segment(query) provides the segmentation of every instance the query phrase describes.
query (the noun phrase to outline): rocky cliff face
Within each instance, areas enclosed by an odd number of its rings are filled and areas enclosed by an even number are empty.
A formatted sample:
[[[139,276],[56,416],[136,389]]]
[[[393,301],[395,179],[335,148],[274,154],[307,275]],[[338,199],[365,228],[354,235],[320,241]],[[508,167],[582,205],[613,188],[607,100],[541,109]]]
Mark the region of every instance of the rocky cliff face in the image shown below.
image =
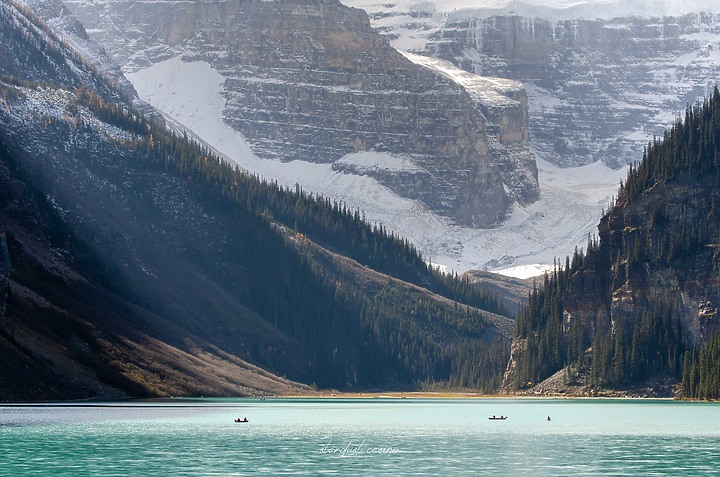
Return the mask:
[[[661,261],[649,261],[639,266],[623,262],[610,267],[613,279],[609,284],[611,293],[610,312],[613,319],[630,320],[644,312],[650,312],[657,303],[664,303],[682,319],[682,324],[693,345],[705,343],[712,333],[720,329],[720,257],[715,243],[703,243],[697,247],[691,247],[692,253],[667,262]],[[717,200],[717,188],[711,185],[681,180],[673,183],[659,184],[643,199],[627,207],[620,207],[604,218],[599,227],[601,241],[605,243],[604,248],[616,252],[633,245],[643,237],[653,237],[654,242],[660,242],[661,238],[651,227],[660,225],[663,231],[675,237],[684,237],[693,226],[707,219],[713,207],[711,203]],[[718,222],[711,222],[711,236],[718,237]],[[666,243],[672,248],[673,239],[666,239]]]
[[[583,320],[592,337],[597,331],[610,332],[617,321],[632,322],[645,313],[652,313],[659,305],[673,311],[674,315],[681,319],[683,329],[693,345],[703,344],[720,326],[720,256],[717,252],[717,244],[703,243],[671,259],[641,260],[616,258],[634,254],[642,255],[648,252],[631,252],[635,248],[642,249],[648,242],[660,250],[667,250],[686,240],[677,238],[687,235],[694,225],[706,220],[713,200],[717,200],[717,189],[711,185],[683,179],[668,183],[660,183],[639,200],[629,205],[616,207],[602,219],[598,227],[600,244],[599,249],[589,256],[584,268],[571,282],[570,289],[562,296],[568,323],[575,317]],[[708,235],[717,237],[719,223],[710,222],[711,231]]]
[[[532,202],[538,197],[537,171],[527,147],[527,111],[525,93],[518,83],[490,90],[503,101],[488,102],[472,96],[456,79],[408,60],[371,29],[365,11],[349,8],[334,0],[279,1],[269,2],[248,0],[174,3],[122,1],[92,2],[73,0],[66,2],[108,52],[129,71],[141,69],[159,61],[180,55],[187,61],[206,61],[224,77],[225,122],[241,132],[260,158],[331,163],[336,170],[370,175],[405,197],[418,200],[461,223],[479,226],[493,225],[505,216],[513,201]],[[343,156],[362,150],[402,154],[412,167],[364,169]]]
[[[612,12],[596,8],[593,13],[604,18],[563,18],[564,13],[551,10],[503,13],[467,10],[439,14],[432,8],[413,5],[407,10],[393,4],[378,5],[367,7],[375,26],[389,36],[398,47],[446,59],[464,69],[478,74],[510,78],[524,83],[528,87],[532,146],[545,159],[563,166],[575,166],[600,160],[612,167],[619,167],[640,159],[643,148],[654,135],[660,136],[687,104],[708,95],[720,72],[720,14],[701,13],[664,17],[637,16],[612,18]],[[352,4],[366,4],[370,2],[347,0]]]

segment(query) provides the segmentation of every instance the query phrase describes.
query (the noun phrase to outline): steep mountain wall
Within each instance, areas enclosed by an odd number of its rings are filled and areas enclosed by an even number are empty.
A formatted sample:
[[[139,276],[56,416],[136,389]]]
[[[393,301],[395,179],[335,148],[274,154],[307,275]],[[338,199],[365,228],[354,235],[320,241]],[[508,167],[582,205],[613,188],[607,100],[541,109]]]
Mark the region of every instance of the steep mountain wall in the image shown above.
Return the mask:
[[[540,153],[562,165],[578,165],[600,160],[616,168],[637,160],[644,146],[655,135],[659,136],[685,106],[707,95],[716,82],[720,64],[715,52],[720,44],[720,15],[696,15],[675,18],[620,18],[612,20],[586,19],[554,21],[518,17],[497,17],[452,21],[429,49],[442,57],[451,58],[472,72],[511,78],[533,84],[532,132]]]
[[[527,148],[527,115],[523,89],[518,83],[508,90],[507,107],[496,104],[477,104],[456,80],[408,61],[371,28],[365,12],[347,7],[334,0],[318,0],[265,2],[247,0],[175,3],[122,1],[100,2],[66,1],[90,32],[126,70],[133,71],[181,54],[186,61],[205,61],[223,75],[226,104],[222,114],[226,123],[242,133],[256,154],[265,159],[300,160],[333,164],[337,171],[359,173],[362,167],[342,158],[349,153],[370,150],[408,156],[413,167],[361,170],[405,197],[420,200],[428,206],[465,224],[485,227],[496,223],[506,215],[513,201],[531,203],[539,196],[535,163]]]
[[[699,187],[695,181],[680,181],[670,184],[659,184],[640,200],[629,205],[613,209],[599,224],[600,248],[590,256],[582,271],[570,283],[569,289],[562,295],[568,322],[576,318],[581,319],[592,337],[597,331],[610,332],[618,320],[631,323],[644,314],[653,313],[659,304],[672,311],[681,321],[682,328],[693,345],[703,344],[720,326],[720,259],[714,243],[703,243],[675,259],[641,260],[616,258],[649,253],[632,250],[645,248],[647,240],[668,253],[670,248],[679,247],[691,229],[707,217],[712,200],[717,200],[717,193],[707,184]],[[718,234],[718,224],[712,222],[710,236]]]
[[[398,47],[448,60],[469,72],[518,80],[527,86],[530,104],[531,144],[542,158],[562,166],[576,166],[600,160],[612,167],[620,167],[638,160],[644,147],[655,135],[660,136],[687,104],[708,95],[717,82],[720,66],[720,12],[662,16],[648,10],[628,17],[622,8],[613,16],[612,6],[590,8],[573,16],[573,10],[531,9],[519,2],[516,9],[512,5],[502,12],[467,9],[448,12],[435,11],[430,5],[414,4],[404,6],[373,4],[360,0],[346,0],[350,4],[363,4],[371,14],[374,26],[387,35]]]

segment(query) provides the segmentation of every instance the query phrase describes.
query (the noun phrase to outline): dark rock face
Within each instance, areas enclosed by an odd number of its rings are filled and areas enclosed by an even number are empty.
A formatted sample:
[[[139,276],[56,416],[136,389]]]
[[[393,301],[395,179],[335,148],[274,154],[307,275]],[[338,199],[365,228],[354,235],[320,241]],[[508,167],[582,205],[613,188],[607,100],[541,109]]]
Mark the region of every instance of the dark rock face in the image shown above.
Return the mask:
[[[622,264],[613,266],[612,272],[610,312],[614,319],[632,320],[644,311],[650,312],[655,304],[664,303],[683,319],[683,326],[693,344],[702,344],[715,331],[720,328],[720,257],[714,244],[702,244],[695,253],[666,263],[650,262],[644,263],[642,267],[632,266],[628,269]],[[678,181],[670,184],[659,184],[637,204],[615,210],[599,226],[601,240],[608,242],[606,248],[621,250],[643,237],[652,236],[656,242],[660,239],[659,234],[649,229],[655,221],[655,228],[662,221],[661,230],[674,238],[679,237],[705,217],[717,195],[717,186],[687,181]],[[718,223],[711,222],[714,237],[718,236]]]
[[[672,260],[645,261],[628,265],[627,261],[610,260],[610,256],[633,247],[645,237],[651,237],[654,243],[672,243],[675,237],[679,237],[710,210],[713,197],[712,186],[686,181],[679,181],[669,184],[658,184],[640,200],[629,206],[615,207],[599,224],[600,248],[577,276],[572,277],[571,288],[562,296],[567,320],[581,319],[591,336],[598,332],[611,332],[613,324],[620,320],[626,323],[632,323],[645,313],[652,313],[659,303],[681,319],[683,329],[693,345],[703,344],[713,332],[720,330],[720,256],[712,244],[703,244],[694,253]],[[716,237],[718,224],[714,223]]]
[[[0,233],[0,317],[4,312],[8,289],[8,278],[12,265],[7,245],[7,235],[4,229]]]
[[[691,346],[704,345],[712,335],[720,330],[720,256],[718,243],[703,243],[670,259],[664,258],[633,260],[621,259],[643,243],[665,250],[675,243],[682,244],[695,224],[705,222],[709,228],[709,236],[718,237],[720,224],[707,218],[718,196],[717,183],[681,179],[657,184],[637,201],[617,206],[599,222],[599,247],[588,256],[581,270],[571,276],[568,287],[562,294],[563,335],[568,339],[572,335],[571,328],[580,325],[590,342],[597,336],[614,336],[619,328],[629,329],[649,315],[664,310],[680,323],[678,328]],[[568,386],[567,376],[561,376],[564,370],[558,370],[557,375],[529,389],[531,394],[564,393],[587,395],[593,391],[586,376],[572,386]],[[528,338],[514,337],[511,354],[502,387],[507,392],[515,392],[519,362],[528,351]],[[648,382],[636,383],[625,393],[647,396],[672,396],[676,380],[670,377],[654,376]],[[592,357],[593,348],[589,348],[585,356]]]
[[[434,210],[474,226],[490,226],[503,218],[514,200],[533,202],[539,193],[534,159],[527,150],[527,112],[524,92],[519,84],[510,94],[513,106],[477,105],[461,85],[436,71],[418,66],[401,55],[371,28],[365,12],[346,7],[334,0],[279,1],[275,2],[239,0],[231,1],[164,3],[124,1],[91,4],[79,1],[66,2],[91,32],[126,69],[139,69],[180,54],[189,61],[207,61],[226,78],[224,92],[226,100],[225,121],[243,134],[256,154],[263,158],[334,163],[350,152],[375,151],[407,155],[415,166],[408,172],[364,171],[405,197],[420,200]],[[343,170],[348,165],[337,163],[336,169]]]

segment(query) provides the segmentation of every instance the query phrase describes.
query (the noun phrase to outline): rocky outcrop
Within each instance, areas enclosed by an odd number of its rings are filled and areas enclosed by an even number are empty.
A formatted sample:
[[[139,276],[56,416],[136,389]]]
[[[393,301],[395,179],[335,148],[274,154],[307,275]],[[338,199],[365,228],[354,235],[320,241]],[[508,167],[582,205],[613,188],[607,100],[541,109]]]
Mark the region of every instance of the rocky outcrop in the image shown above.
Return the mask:
[[[445,61],[430,57],[404,52],[403,54],[412,61],[449,78],[463,87],[469,94],[476,108],[487,120],[487,131],[489,139],[490,156],[500,172],[513,198],[523,204],[532,203],[539,198],[538,175],[535,159],[528,149],[528,102],[525,88],[518,82],[506,79],[479,76],[460,69]]]
[[[374,25],[401,47],[447,60],[470,72],[522,81],[529,89],[531,145],[544,159],[563,166],[583,165],[600,160],[612,167],[620,167],[638,160],[648,142],[672,125],[675,115],[683,111],[686,105],[708,95],[720,72],[720,14],[692,14],[668,17],[633,16],[612,18],[612,12],[595,9],[594,14],[603,18],[584,17],[566,18],[570,13],[547,9],[527,12],[462,10],[441,14],[414,4],[409,13],[378,4],[369,9]]]
[[[703,244],[675,259],[641,260],[621,259],[635,248],[646,247],[648,242],[657,248],[673,247],[672,243],[707,216],[713,197],[712,189],[689,180],[658,184],[640,200],[629,205],[616,207],[602,219],[598,227],[600,243],[598,251],[590,256],[581,273],[575,275],[563,297],[565,323],[579,318],[591,337],[599,332],[610,333],[618,320],[631,324],[645,313],[653,313],[660,307],[671,311],[674,316],[679,318],[685,334],[693,345],[703,344],[720,326],[720,257],[714,244]],[[714,223],[715,233],[716,237],[718,224]]]
[[[418,65],[402,56],[371,28],[365,11],[345,7],[336,0],[320,0],[263,2],[248,0],[170,3],[162,2],[90,2],[71,0],[67,2],[91,33],[126,70],[136,70],[181,54],[186,61],[206,61],[224,76],[225,122],[242,133],[258,156],[286,161],[299,160],[334,164],[336,170],[357,170],[342,157],[362,150],[401,154],[413,164],[404,171],[376,169],[364,171],[403,196],[422,201],[432,209],[469,225],[490,226],[505,217],[513,201],[532,202],[538,197],[537,170],[527,147],[527,114],[525,94],[519,84],[502,88],[486,83],[493,95],[504,97],[504,104],[478,101],[455,79]]]
[[[682,319],[683,328],[693,345],[704,343],[711,334],[720,329],[720,258],[716,244],[702,243],[693,253],[668,262],[662,261],[649,261],[641,267],[625,263],[616,264],[612,269],[614,279],[611,285],[610,314],[615,319],[630,320],[644,312],[651,312],[658,303],[664,304]],[[665,238],[667,244],[673,248],[673,242],[707,217],[712,201],[717,199],[711,188],[693,181],[681,181],[673,183],[656,185],[642,200],[627,207],[617,208],[601,222],[599,228],[601,240],[605,242],[607,248],[615,251],[624,249],[645,237],[650,237],[657,243],[661,239],[657,231],[653,230],[662,220],[662,230],[673,238]],[[710,222],[715,231],[711,235],[718,236],[718,223]]]

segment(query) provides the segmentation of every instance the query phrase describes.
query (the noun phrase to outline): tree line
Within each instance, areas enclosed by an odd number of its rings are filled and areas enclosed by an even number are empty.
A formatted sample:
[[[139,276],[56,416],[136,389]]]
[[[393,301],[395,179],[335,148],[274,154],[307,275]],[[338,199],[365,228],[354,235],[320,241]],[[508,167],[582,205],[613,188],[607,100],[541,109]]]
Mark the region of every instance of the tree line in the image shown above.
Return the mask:
[[[382,225],[368,223],[359,210],[349,208],[343,203],[318,194],[307,193],[299,185],[284,188],[277,183],[246,172],[220,158],[207,148],[188,138],[186,134],[179,135],[145,118],[131,108],[106,100],[82,87],[78,92],[78,101],[90,105],[99,118],[133,133],[127,141],[150,159],[151,163],[205,185],[203,193],[211,205],[229,208],[239,205],[255,212],[270,220],[281,223],[336,252],[349,257],[375,270],[428,289],[453,300],[508,317],[510,313],[494,293],[472,284],[467,277],[461,277],[454,273],[445,273],[428,263],[414,245]]]

